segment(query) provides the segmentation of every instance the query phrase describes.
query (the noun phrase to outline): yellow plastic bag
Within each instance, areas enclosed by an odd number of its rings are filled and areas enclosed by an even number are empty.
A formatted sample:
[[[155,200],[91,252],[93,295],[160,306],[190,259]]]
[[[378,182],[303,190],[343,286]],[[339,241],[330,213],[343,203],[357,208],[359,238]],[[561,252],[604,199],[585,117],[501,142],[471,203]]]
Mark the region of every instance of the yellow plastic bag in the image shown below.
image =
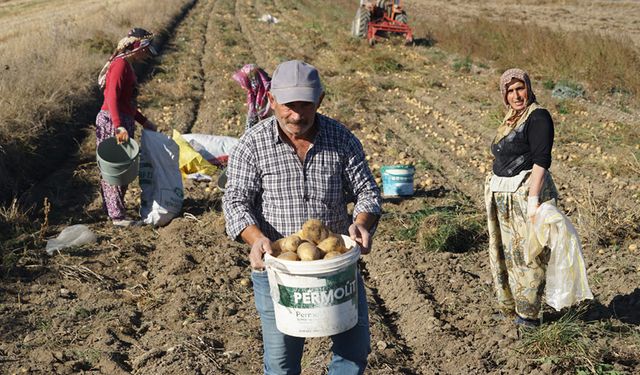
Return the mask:
[[[177,130],[173,129],[172,139],[176,142],[179,147],[179,168],[184,179],[188,174],[197,173],[201,173],[209,176],[213,176],[217,173],[218,168],[211,164],[196,151],[192,147],[182,136]]]

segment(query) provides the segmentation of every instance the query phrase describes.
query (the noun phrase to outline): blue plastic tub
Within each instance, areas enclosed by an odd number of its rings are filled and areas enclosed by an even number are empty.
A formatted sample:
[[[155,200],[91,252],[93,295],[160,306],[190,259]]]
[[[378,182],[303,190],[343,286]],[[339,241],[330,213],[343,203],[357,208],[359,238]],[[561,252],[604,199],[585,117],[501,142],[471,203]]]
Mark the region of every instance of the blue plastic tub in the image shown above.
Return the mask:
[[[392,165],[390,166],[383,166],[381,169],[383,188],[383,196],[412,196],[414,193],[414,180],[415,168],[410,165]]]

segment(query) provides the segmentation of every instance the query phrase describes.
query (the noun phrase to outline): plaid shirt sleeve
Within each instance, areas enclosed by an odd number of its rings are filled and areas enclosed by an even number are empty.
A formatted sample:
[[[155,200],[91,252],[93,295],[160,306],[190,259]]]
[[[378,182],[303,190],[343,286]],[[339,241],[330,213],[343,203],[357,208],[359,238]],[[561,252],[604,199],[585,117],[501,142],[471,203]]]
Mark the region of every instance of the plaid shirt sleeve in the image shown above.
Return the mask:
[[[225,188],[225,193],[223,197],[223,210],[226,221],[226,230],[229,236],[235,240],[239,240],[240,233],[247,227],[251,225],[258,225],[258,221],[254,213],[251,209],[252,203],[256,200],[261,188],[261,178],[256,163],[255,154],[251,149],[246,139],[241,139],[239,143],[233,150],[230,156],[227,171],[228,182]]]
[[[344,174],[344,183],[348,190],[352,193],[355,198],[355,204],[353,212],[354,221],[358,214],[364,212],[376,215],[381,215],[381,198],[380,191],[369,168],[361,142],[355,136],[351,137],[349,148],[350,152]]]

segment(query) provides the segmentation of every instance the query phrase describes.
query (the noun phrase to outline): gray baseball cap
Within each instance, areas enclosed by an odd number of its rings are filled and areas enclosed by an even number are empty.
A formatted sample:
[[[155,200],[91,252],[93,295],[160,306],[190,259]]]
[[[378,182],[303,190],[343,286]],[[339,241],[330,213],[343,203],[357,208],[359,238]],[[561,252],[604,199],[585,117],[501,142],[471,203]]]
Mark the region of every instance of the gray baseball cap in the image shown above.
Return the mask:
[[[278,103],[283,104],[298,101],[318,103],[320,97],[323,91],[318,72],[315,67],[300,60],[290,60],[282,63],[276,67],[272,77],[270,91]]]

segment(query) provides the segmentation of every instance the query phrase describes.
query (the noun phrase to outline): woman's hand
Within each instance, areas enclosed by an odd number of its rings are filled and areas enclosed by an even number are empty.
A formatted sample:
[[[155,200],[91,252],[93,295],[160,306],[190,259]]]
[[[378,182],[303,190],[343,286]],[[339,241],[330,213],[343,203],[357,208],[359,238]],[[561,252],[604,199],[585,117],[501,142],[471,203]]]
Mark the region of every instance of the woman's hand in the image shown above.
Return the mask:
[[[145,129],[153,131],[157,131],[157,127],[152,121],[148,120],[147,119],[143,125],[142,125]]]
[[[120,144],[125,143],[129,141],[129,137],[128,132],[125,128],[121,127],[117,127],[116,130],[116,135],[117,143]]]
[[[539,207],[540,206],[539,201],[539,196],[528,196],[527,203],[527,215],[530,221],[534,223],[535,223],[535,218],[538,206]]]

